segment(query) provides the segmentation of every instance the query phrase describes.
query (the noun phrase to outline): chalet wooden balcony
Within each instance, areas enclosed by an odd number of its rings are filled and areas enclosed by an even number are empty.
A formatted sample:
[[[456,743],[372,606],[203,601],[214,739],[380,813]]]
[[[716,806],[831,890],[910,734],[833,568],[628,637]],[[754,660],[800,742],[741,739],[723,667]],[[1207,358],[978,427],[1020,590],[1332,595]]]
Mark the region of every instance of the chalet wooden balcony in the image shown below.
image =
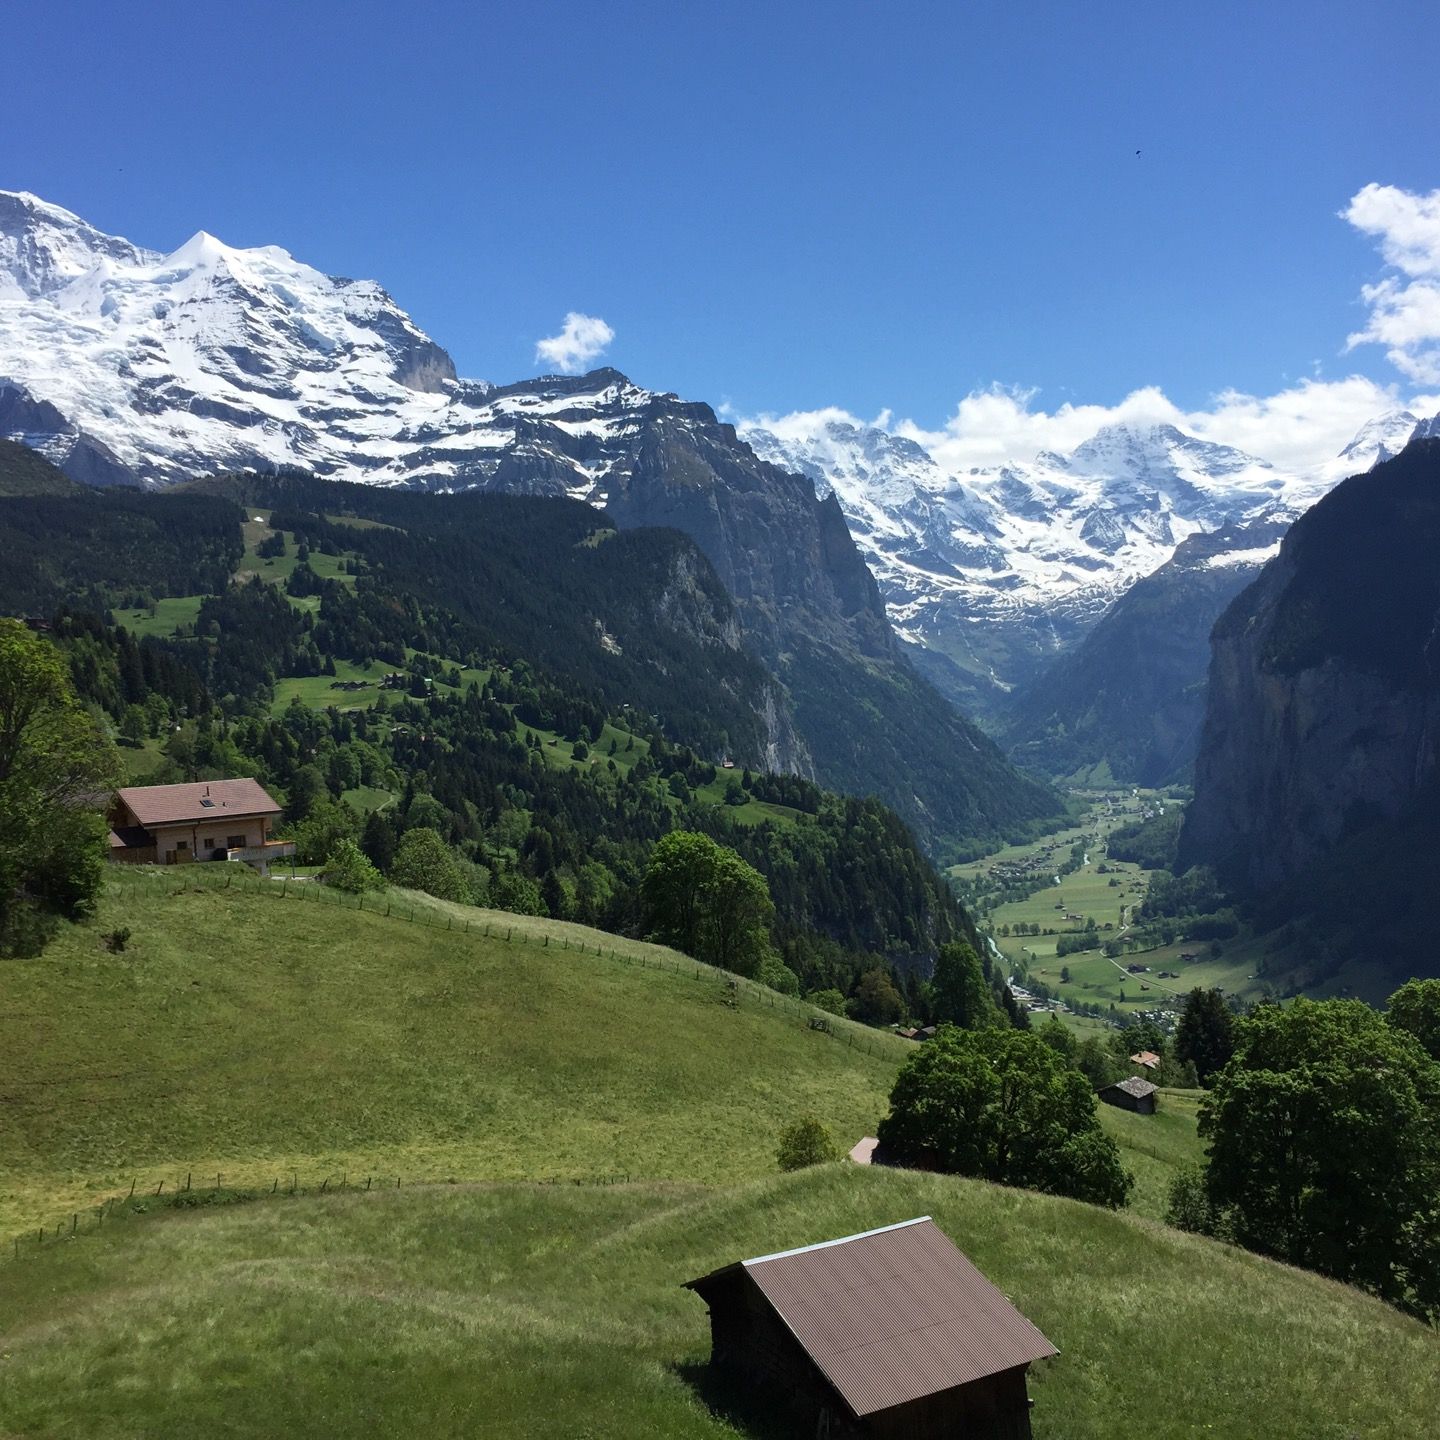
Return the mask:
[[[227,853],[227,858],[232,861],[238,861],[249,864],[264,864],[292,857],[295,853],[295,843],[291,841],[267,841],[260,845],[231,848]]]

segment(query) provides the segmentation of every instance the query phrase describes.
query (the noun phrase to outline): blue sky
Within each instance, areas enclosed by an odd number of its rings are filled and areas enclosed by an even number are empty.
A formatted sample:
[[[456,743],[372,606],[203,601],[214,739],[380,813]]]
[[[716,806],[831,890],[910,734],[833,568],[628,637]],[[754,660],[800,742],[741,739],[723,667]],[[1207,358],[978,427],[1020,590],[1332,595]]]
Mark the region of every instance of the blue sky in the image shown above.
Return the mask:
[[[170,250],[201,227],[236,245],[279,244],[322,270],[379,279],[470,375],[505,381],[536,372],[536,340],[556,333],[568,311],[601,318],[615,333],[606,358],[640,381],[752,415],[835,406],[868,418],[886,410],[940,433],[966,396],[1012,386],[1025,412],[1116,405],[1153,386],[1181,413],[1204,412],[1226,390],[1262,397],[1355,375],[1406,398],[1423,382],[1400,373],[1381,344],[1344,345],[1368,324],[1362,289],[1387,275],[1380,242],[1338,216],[1370,182],[1422,197],[1440,186],[1439,6],[1432,3],[1064,4],[447,4],[48,3],[8,13],[0,122],[0,186],[29,189],[139,243]]]

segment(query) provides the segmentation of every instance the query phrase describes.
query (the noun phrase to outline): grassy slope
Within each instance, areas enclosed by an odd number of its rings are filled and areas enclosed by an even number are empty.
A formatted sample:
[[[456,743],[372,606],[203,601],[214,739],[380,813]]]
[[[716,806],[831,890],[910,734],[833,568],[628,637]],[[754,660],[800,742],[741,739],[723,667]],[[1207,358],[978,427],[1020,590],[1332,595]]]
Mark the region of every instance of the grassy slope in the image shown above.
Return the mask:
[[[1427,1434],[1440,1400],[1440,1336],[1353,1291],[1210,1242],[1091,1207],[972,1182],[839,1165],[709,1192],[686,1186],[463,1187],[270,1201],[200,1214],[122,1218],[93,1235],[35,1250],[5,1267],[0,1296],[0,1432],[58,1437],[219,1436],[298,1434],[456,1436],[718,1437],[737,1433],[704,1405],[691,1385],[709,1351],[705,1308],[680,1282],[734,1259],[929,1213],[1062,1351],[1030,1378],[1038,1440],[1110,1440],[1122,1434],[1330,1439]]]
[[[795,1006],[748,989],[731,1010],[719,979],[671,952],[575,926],[454,908],[457,928],[471,918],[471,935],[331,906],[318,888],[265,882],[219,891],[220,869],[114,875],[98,922],[68,930],[40,960],[5,965],[0,1005],[0,1238],[127,1187],[132,1176],[173,1184],[188,1171],[256,1185],[298,1169],[304,1183],[333,1172],[402,1174],[408,1179],[641,1176],[722,1181],[769,1171],[779,1133],[798,1110],[814,1110],[846,1145],[874,1130],[906,1042],[835,1021],[836,1037],[811,1030]],[[110,956],[99,935],[122,923],[133,932],[124,955]],[[632,957],[632,963],[592,953],[596,946]]]

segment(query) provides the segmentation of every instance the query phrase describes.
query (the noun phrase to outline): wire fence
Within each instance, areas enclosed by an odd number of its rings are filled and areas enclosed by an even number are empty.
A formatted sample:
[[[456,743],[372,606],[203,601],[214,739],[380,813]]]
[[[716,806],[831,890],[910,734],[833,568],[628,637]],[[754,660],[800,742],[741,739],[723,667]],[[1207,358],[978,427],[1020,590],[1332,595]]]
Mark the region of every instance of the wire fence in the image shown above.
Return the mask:
[[[583,956],[660,971],[718,986],[724,1005],[738,1010],[743,1002],[803,1021],[808,1028],[871,1056],[899,1058],[911,1048],[899,1038],[886,1036],[743,977],[656,947],[627,945],[617,936],[609,945],[565,932],[566,922],[546,922],[535,917],[467,917],[386,894],[353,895],[307,880],[262,878],[226,864],[222,877],[191,865],[175,876],[158,869],[141,871],[124,879],[153,893],[158,881],[171,899],[203,889],[363,911],[390,920],[449,932],[457,938],[521,945],[542,952]],[[122,1216],[157,1208],[201,1207],[281,1195],[291,1196],[451,1183],[533,1183],[563,1185],[605,1185],[628,1182],[630,1175],[522,1178],[474,1177],[465,1180],[366,1175],[362,1184],[345,1172],[304,1186],[292,1170],[287,1186],[283,1176],[272,1176],[269,1190],[251,1185],[225,1186],[223,1172],[214,1175],[214,1184],[195,1187],[193,1171],[180,1182],[177,1173],[133,1181],[127,1194],[113,1196],[11,1237],[6,1258],[18,1261],[37,1247],[93,1233]]]
[[[569,922],[549,922],[536,917],[458,917],[448,910],[400,899],[390,894],[351,894],[307,879],[263,878],[240,866],[224,865],[225,876],[210,877],[200,866],[188,866],[168,892],[173,897],[198,889],[234,890],[242,894],[265,895],[312,904],[333,905],[471,938],[526,945],[541,950],[586,955],[701,980],[719,981],[737,1009],[742,997],[771,1010],[805,1021],[808,1027],[873,1056],[899,1056],[908,1052],[905,1042],[728,971],[655,946],[627,946],[621,937],[611,937],[608,945],[569,933]],[[162,870],[143,872],[167,883],[171,877]]]
[[[222,1208],[238,1204],[303,1197],[374,1194],[405,1189],[436,1188],[465,1185],[536,1185],[548,1187],[605,1187],[631,1183],[630,1173],[570,1176],[518,1177],[460,1180],[456,1178],[410,1177],[377,1171],[353,1176],[347,1170],[302,1183],[298,1171],[292,1170],[283,1175],[273,1175],[269,1183],[236,1183],[233,1171],[229,1185],[223,1172],[197,1177],[193,1171],[148,1178],[133,1177],[129,1189],[12,1236],[0,1255],[0,1262],[18,1263],[48,1248],[95,1235],[127,1219],[158,1211]]]

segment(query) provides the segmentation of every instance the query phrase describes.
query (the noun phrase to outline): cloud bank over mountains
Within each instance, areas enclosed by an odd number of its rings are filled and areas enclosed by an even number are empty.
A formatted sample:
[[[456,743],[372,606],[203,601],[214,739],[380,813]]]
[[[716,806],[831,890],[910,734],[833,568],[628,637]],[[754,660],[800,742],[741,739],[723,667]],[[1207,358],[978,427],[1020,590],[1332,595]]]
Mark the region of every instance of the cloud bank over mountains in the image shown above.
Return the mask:
[[[1396,272],[1364,287],[1361,297],[1371,312],[1366,328],[1348,337],[1345,352],[1365,343],[1385,344],[1389,360],[1405,379],[1386,384],[1356,373],[1339,379],[1308,378],[1268,396],[1230,389],[1218,393],[1202,408],[1187,410],[1174,403],[1158,385],[1139,388],[1114,405],[1066,403],[1049,410],[1036,405],[1037,390],[997,383],[968,393],[938,429],[887,410],[873,418],[858,417],[838,407],[743,418],[787,440],[798,441],[818,434],[831,422],[873,426],[918,443],[952,475],[1007,464],[1026,464],[1045,451],[1068,453],[1106,426],[1168,424],[1207,441],[1235,447],[1293,474],[1316,471],[1331,461],[1369,420],[1404,408],[1425,415],[1440,409],[1440,189],[1423,195],[1373,183],[1358,191],[1340,215],[1362,233],[1376,237],[1384,263]]]

